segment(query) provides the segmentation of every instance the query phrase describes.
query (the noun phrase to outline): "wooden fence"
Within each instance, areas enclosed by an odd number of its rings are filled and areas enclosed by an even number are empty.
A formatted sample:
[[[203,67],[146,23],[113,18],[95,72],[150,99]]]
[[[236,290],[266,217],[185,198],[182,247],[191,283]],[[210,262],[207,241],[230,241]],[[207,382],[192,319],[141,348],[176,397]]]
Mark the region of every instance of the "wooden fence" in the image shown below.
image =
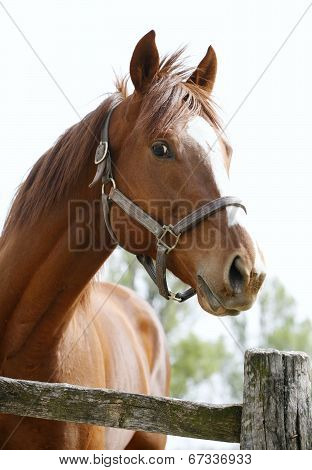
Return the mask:
[[[276,350],[260,350],[252,349],[245,352],[243,404],[223,405],[210,405],[182,400],[133,394],[104,389],[93,389],[64,384],[57,384],[20,380],[0,377],[0,413],[54,420],[93,424],[110,427],[121,428],[218,441],[240,443],[241,449],[312,449],[311,367],[309,357],[303,352],[280,352]]]

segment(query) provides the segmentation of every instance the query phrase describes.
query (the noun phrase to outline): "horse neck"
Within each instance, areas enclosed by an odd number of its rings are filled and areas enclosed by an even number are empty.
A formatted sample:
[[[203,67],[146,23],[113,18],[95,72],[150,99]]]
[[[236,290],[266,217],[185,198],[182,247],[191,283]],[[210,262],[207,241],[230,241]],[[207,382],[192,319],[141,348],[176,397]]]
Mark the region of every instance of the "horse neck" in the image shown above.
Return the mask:
[[[112,251],[113,247],[109,236],[101,220],[101,208],[99,204],[91,204],[90,193],[94,195],[98,189],[80,194],[78,198],[84,200],[83,207],[92,212],[86,215],[96,222],[93,228],[89,222],[85,225],[76,226],[68,216],[69,197],[55,209],[41,217],[31,228],[25,224],[7,235],[0,250],[0,271],[1,275],[0,304],[0,375],[9,369],[9,362],[22,354],[30,355],[35,362],[37,355],[54,347],[62,335],[91,279]],[[75,240],[79,228],[79,238],[83,240],[83,244],[79,246],[69,246],[69,241]],[[80,181],[78,186],[87,187],[87,181]],[[100,247],[98,240],[103,240]]]

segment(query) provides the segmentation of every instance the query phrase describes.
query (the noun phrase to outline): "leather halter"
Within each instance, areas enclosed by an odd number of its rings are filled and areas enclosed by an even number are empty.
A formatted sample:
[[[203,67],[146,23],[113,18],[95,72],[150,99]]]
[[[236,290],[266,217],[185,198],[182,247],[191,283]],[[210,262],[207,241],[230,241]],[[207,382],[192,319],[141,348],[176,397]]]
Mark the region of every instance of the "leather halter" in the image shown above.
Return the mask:
[[[125,212],[154,235],[157,241],[157,245],[156,264],[149,255],[137,255],[137,259],[144,267],[151,278],[157,286],[161,295],[165,298],[182,302],[195,295],[196,291],[194,288],[189,288],[183,292],[173,293],[168,287],[166,277],[166,259],[168,254],[177,246],[180,236],[185,232],[217,212],[229,206],[241,207],[246,213],[246,209],[239,198],[229,196],[221,197],[203,205],[186,216],[174,225],[161,225],[147,213],[131,201],[120,191],[116,187],[112,171],[112,163],[108,137],[110,120],[114,107],[109,110],[106,116],[101,133],[101,140],[97,148],[95,156],[95,163],[97,167],[96,174],[90,186],[94,186],[101,178],[102,184],[102,193],[101,198],[105,223],[111,237],[115,244],[119,243],[113,231],[110,221],[110,208],[112,201],[116,204]],[[111,188],[107,195],[105,191],[107,184],[110,184]]]

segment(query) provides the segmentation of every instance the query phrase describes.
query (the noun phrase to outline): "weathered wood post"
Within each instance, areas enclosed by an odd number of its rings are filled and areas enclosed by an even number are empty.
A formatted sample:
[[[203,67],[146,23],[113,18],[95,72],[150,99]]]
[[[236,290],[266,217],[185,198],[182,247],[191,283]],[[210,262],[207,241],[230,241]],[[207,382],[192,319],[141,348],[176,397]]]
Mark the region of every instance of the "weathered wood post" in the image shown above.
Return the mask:
[[[271,349],[264,350],[258,349],[252,349],[245,352],[244,377],[244,398],[241,429],[241,449],[312,449],[312,425],[311,366],[309,356],[302,352],[282,352]]]

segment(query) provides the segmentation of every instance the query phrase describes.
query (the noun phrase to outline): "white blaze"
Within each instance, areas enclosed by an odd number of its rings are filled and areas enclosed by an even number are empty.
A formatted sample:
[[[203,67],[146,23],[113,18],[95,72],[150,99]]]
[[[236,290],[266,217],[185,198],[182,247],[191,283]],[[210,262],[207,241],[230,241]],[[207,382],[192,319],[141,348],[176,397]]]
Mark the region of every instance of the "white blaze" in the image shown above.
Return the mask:
[[[187,126],[186,131],[189,136],[196,141],[197,144],[201,146],[210,165],[213,177],[219,193],[219,197],[232,196],[231,186],[227,170],[225,165],[222,146],[215,130],[203,117],[197,116],[190,121]],[[226,209],[228,226],[239,225],[244,228],[250,237],[253,243],[256,257],[254,265],[255,270],[259,269],[261,273],[263,264],[260,258],[259,251],[256,243],[247,227],[246,212],[241,208],[233,206],[228,206]]]
[[[188,135],[194,139],[198,145],[200,145],[204,151],[210,164],[212,174],[219,193],[219,197],[230,196],[232,195],[229,177],[225,166],[223,153],[219,139],[215,130],[204,118],[197,116],[188,123],[187,130]],[[245,214],[242,208],[232,207],[230,206],[226,208],[227,211],[228,225],[231,226],[237,223],[238,214],[240,214],[241,223]]]

